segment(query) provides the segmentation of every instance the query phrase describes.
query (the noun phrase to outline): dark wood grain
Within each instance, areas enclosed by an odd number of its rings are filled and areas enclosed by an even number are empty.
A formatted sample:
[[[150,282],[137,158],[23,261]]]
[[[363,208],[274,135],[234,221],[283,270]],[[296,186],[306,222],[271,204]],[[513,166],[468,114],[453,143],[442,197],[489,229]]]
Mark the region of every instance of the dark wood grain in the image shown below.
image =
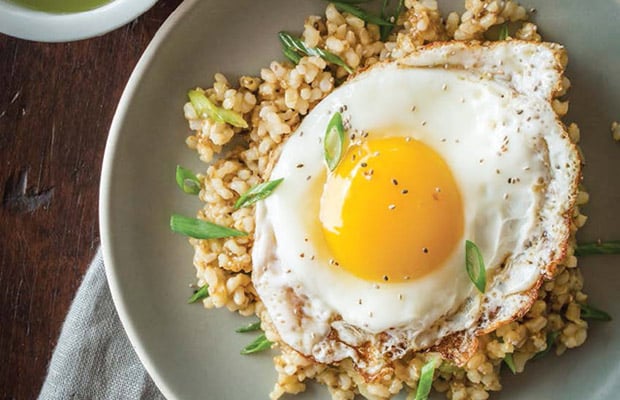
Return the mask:
[[[63,321],[84,273],[99,244],[98,217],[98,188],[105,142],[115,108],[130,73],[159,26],[182,0],[162,0],[144,15],[128,25],[101,37],[72,43],[48,44],[31,42],[0,35],[0,210],[0,399],[32,399],[37,397]]]

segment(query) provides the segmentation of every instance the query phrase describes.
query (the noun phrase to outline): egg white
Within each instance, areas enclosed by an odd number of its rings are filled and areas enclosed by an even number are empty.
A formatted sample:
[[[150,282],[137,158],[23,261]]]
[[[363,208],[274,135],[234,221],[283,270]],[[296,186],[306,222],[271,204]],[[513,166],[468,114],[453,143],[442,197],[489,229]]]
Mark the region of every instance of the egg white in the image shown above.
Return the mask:
[[[383,332],[394,339],[378,351],[392,351],[397,342],[409,349],[423,348],[452,333],[474,328],[484,311],[483,298],[468,279],[464,264],[464,240],[469,239],[478,245],[486,262],[490,285],[505,297],[531,289],[541,277],[540,263],[520,262],[518,268],[511,267],[532,245],[532,238],[538,237],[540,216],[548,199],[547,187],[558,184],[550,165],[558,147],[549,145],[566,137],[548,100],[519,90],[510,80],[489,78],[471,63],[471,53],[465,52],[460,59],[450,59],[451,64],[471,65],[463,69],[419,65],[419,59],[429,56],[424,53],[406,63],[391,62],[378,65],[352,79],[317,105],[288,140],[272,173],[271,179],[284,178],[283,182],[271,196],[256,206],[256,240],[252,256],[255,266],[253,278],[256,289],[283,341],[298,351],[325,362],[356,356],[355,347]],[[335,111],[342,111],[354,130],[368,132],[371,138],[379,132],[392,132],[422,141],[440,154],[449,166],[461,192],[465,221],[462,242],[444,264],[434,272],[420,279],[401,283],[375,283],[358,278],[330,264],[331,257],[318,220],[321,192],[326,176],[322,140],[329,119]],[[495,282],[493,276],[501,276],[507,268],[512,271],[511,279]],[[329,332],[338,332],[339,341],[328,339]],[[565,156],[573,162],[574,156]]]

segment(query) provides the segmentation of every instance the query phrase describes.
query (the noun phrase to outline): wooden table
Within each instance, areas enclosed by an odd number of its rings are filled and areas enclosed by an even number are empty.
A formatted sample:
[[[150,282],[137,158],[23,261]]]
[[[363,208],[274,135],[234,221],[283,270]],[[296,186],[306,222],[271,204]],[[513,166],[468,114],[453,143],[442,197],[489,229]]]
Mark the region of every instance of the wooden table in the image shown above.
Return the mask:
[[[46,373],[48,364],[66,314],[83,276],[100,243],[98,223],[98,191],[102,159],[109,126],[122,91],[135,64],[158,28],[182,0],[160,0],[152,9],[135,21],[102,37],[65,44],[50,44],[30,42],[0,35],[0,201],[0,399],[33,399],[37,396]]]

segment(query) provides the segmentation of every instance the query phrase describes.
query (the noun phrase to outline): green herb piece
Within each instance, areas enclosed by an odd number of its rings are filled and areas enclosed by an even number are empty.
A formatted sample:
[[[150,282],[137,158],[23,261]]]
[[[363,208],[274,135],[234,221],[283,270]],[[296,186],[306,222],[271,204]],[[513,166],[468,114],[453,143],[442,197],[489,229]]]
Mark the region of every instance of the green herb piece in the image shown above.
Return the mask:
[[[285,178],[281,178],[275,180],[262,183],[254,186],[247,191],[242,195],[240,197],[235,204],[233,208],[238,209],[253,204],[260,200],[264,199],[270,195],[275,189]]]
[[[339,1],[337,2],[333,2],[334,6],[341,12],[346,12],[356,17],[361,19],[367,23],[371,23],[380,26],[393,26],[394,24],[378,16],[369,13],[357,6],[349,3],[344,3]]]
[[[211,239],[232,237],[247,236],[247,233],[215,224],[195,218],[191,218],[175,214],[170,217],[170,227],[173,232],[179,233],[197,239]]]
[[[353,73],[353,69],[346,64],[340,57],[326,50],[307,46],[301,39],[293,37],[293,36],[285,32],[279,32],[279,38],[283,48],[285,55],[294,52],[304,55],[321,57],[326,61],[343,67],[348,73]]]
[[[607,242],[594,242],[590,243],[578,244],[575,250],[575,255],[582,256],[598,254],[620,254],[620,241],[611,241]]]
[[[287,47],[283,47],[283,53],[286,58],[294,64],[297,65],[300,61],[302,57],[301,55],[300,55],[291,48]]]
[[[192,304],[209,297],[208,287],[209,286],[205,284],[205,285],[201,287],[193,293],[193,294],[187,301],[188,304]]]
[[[466,240],[465,248],[466,268],[468,274],[471,280],[481,293],[485,293],[486,283],[486,273],[485,266],[482,255],[478,247],[473,242]]]
[[[586,304],[579,304],[581,309],[581,318],[586,319],[600,321],[611,321],[612,317],[608,313],[590,305]]]
[[[514,363],[513,354],[511,353],[507,353],[504,358],[503,360],[505,364],[506,364],[513,374],[516,374],[516,367]]]
[[[498,40],[501,41],[505,40],[508,38],[509,34],[508,23],[504,23],[500,28],[498,36]]]
[[[264,333],[255,340],[247,346],[241,350],[241,354],[244,355],[255,353],[269,349],[270,349],[273,343],[268,340],[267,339]]]
[[[396,8],[394,12],[390,14],[388,8],[390,0],[383,0],[381,14],[381,18],[394,24],[390,26],[380,26],[380,37],[383,42],[387,41],[388,37],[392,33],[394,26],[397,22],[404,7],[404,0],[399,0]]]
[[[422,368],[415,396],[415,400],[427,400],[431,390],[434,374],[437,364],[437,358],[433,358],[425,364]]]
[[[256,331],[261,329],[261,322],[259,321],[239,328],[235,330],[235,332],[240,333],[244,333]]]
[[[381,26],[379,27],[380,33],[380,40],[384,42],[386,41],[390,34],[393,29],[393,25],[392,27],[386,26]],[[390,0],[383,0],[382,2],[382,6],[380,15],[382,19],[389,20],[388,5],[390,2]]]
[[[388,8],[390,1],[390,0],[383,0],[382,2],[382,6],[380,15],[382,19],[386,19],[386,21],[389,14],[388,12]]]
[[[176,180],[178,187],[186,193],[195,195],[199,193],[201,188],[201,184],[200,181],[192,171],[181,166],[177,165],[176,172]]]
[[[535,360],[543,357],[548,353],[549,353],[551,349],[555,343],[560,334],[560,332],[555,331],[557,332],[548,332],[547,335],[546,341],[547,347],[543,350],[535,354],[532,360]]]
[[[324,146],[325,157],[329,170],[333,171],[339,163],[343,153],[345,137],[344,127],[341,114],[339,112],[335,112],[328,123],[325,135],[323,142]]]
[[[234,111],[225,109],[214,104],[208,99],[203,90],[198,89],[188,91],[189,99],[197,114],[202,118],[207,117],[211,118],[213,121],[227,123],[233,126],[243,128],[248,128],[248,124],[240,114]]]

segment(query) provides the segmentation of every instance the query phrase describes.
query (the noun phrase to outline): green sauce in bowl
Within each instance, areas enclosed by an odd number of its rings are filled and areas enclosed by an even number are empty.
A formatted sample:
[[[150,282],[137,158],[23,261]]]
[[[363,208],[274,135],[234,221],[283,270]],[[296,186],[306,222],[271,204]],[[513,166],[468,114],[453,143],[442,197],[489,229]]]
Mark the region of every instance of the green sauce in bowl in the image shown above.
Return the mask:
[[[8,0],[11,2],[35,10],[53,13],[76,13],[91,10],[99,7],[112,1],[113,0]]]

